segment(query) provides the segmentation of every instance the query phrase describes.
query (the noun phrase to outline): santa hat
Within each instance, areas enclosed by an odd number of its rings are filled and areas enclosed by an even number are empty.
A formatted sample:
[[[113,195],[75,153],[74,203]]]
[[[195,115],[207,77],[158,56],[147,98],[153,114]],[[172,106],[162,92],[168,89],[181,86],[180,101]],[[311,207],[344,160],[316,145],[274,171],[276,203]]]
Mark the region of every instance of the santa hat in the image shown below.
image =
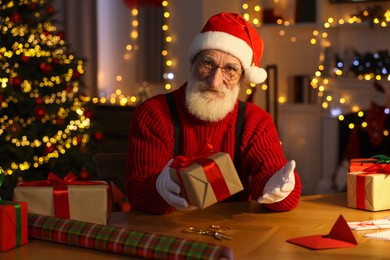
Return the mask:
[[[244,75],[250,82],[255,84],[262,83],[267,77],[266,71],[262,68],[260,68],[260,61],[263,51],[263,42],[254,27],[251,26],[241,15],[233,13],[219,13],[219,14],[212,16],[207,22],[200,34],[195,37],[189,50],[189,58],[191,62],[200,51],[208,49],[216,49],[231,54],[240,60],[244,70]]]

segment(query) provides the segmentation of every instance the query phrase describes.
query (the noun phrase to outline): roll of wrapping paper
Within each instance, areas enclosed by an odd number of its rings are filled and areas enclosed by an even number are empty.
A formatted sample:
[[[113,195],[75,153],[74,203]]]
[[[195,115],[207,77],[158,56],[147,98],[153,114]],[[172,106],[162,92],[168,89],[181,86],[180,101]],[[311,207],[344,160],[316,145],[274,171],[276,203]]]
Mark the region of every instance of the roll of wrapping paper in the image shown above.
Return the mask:
[[[154,259],[233,259],[233,254],[230,248],[220,245],[191,240],[148,232],[137,231],[127,228],[107,226],[72,220],[40,215],[28,213],[28,234],[30,238],[38,239],[103,251],[124,255],[128,255]]]

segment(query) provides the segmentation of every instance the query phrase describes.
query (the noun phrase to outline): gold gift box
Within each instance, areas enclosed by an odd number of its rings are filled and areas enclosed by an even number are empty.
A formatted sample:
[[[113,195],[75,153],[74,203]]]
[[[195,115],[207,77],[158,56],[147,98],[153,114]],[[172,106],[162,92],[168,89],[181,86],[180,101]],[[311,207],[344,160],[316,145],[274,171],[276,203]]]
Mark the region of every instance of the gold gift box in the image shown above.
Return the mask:
[[[106,225],[107,223],[110,211],[109,208],[109,200],[107,187],[107,183],[103,181],[92,181],[97,185],[75,185],[69,184],[67,185],[69,198],[69,205],[70,219],[80,221]],[[19,201],[23,201],[28,203],[28,213],[50,216],[55,216],[54,211],[54,203],[53,186],[21,186],[20,183],[14,188],[14,200]]]
[[[203,209],[224,199],[218,199],[214,191],[210,182],[207,177],[204,169],[199,163],[195,162],[187,167],[177,170],[170,167],[170,176],[175,182],[181,185],[182,193],[186,194],[189,203],[199,208]],[[226,197],[226,198],[235,194],[243,190],[243,187],[230,156],[226,153],[219,152],[213,154],[207,158],[214,161],[222,174],[221,176],[229,191],[230,195]],[[180,175],[180,180],[178,175],[178,174]]]
[[[386,210],[390,209],[390,175],[380,173],[370,174],[359,172],[351,172],[347,174],[347,203],[348,207],[361,209],[371,211],[375,211]],[[364,181],[362,181],[361,187],[358,187],[357,182],[357,178],[364,178]],[[358,202],[360,196],[365,198],[361,198],[361,203]]]

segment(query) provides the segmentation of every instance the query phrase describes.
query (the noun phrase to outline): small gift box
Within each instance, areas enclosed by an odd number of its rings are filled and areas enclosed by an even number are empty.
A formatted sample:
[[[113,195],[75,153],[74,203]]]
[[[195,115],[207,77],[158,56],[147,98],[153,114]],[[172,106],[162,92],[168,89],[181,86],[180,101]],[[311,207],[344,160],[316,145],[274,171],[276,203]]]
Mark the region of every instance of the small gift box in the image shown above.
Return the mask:
[[[28,213],[31,213],[59,217],[57,218],[69,219],[93,223],[106,225],[109,217],[110,207],[109,189],[107,183],[103,181],[76,181],[77,177],[71,174],[62,179],[53,174],[49,174],[48,180],[40,181],[31,181],[18,183],[14,190],[14,200],[28,202]]]
[[[349,168],[349,172],[358,172],[370,170],[369,168],[373,167],[374,168],[372,169],[377,168],[385,166],[387,164],[381,165],[380,164],[382,163],[379,163],[379,167],[378,167],[378,163],[377,159],[373,158],[361,158],[359,159],[351,159],[350,161]]]
[[[371,211],[390,210],[390,200],[388,199],[390,196],[390,164],[386,163],[380,159],[371,158],[367,159],[354,159],[350,161],[350,171],[347,175],[347,203],[348,207]]]
[[[198,152],[198,155],[191,159],[181,156],[176,157],[170,166],[170,175],[173,180],[180,184],[183,194],[190,204],[202,209],[225,199],[243,190],[243,187],[229,154],[220,152],[214,153]]]
[[[0,251],[3,252],[21,245],[27,244],[28,240],[28,232],[27,209],[27,203],[23,202],[0,201]]]

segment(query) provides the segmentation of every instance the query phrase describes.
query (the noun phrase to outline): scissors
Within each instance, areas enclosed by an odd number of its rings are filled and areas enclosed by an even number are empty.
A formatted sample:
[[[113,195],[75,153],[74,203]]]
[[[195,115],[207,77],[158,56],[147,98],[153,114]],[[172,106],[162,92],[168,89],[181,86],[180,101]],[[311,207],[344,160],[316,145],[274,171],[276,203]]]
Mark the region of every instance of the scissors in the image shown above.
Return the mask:
[[[220,240],[225,239],[229,240],[232,239],[232,236],[227,235],[226,232],[227,232],[231,229],[227,227],[223,227],[215,225],[211,225],[207,228],[191,227],[189,227],[184,229],[183,232],[186,233],[193,233],[201,235],[206,235],[213,236],[215,239]]]

